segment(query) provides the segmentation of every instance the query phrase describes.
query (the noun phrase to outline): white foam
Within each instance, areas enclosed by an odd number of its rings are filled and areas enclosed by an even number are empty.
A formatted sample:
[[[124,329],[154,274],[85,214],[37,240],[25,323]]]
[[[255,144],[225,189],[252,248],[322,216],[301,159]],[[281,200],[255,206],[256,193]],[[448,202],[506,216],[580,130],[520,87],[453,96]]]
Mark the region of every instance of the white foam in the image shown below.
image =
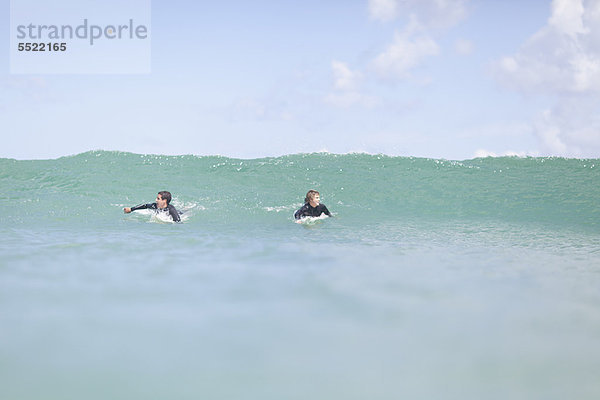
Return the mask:
[[[278,213],[284,211],[294,210],[298,208],[297,206],[293,205],[289,206],[283,206],[263,207],[261,208],[269,212],[276,212]]]
[[[531,152],[521,151],[518,152],[509,150],[501,153],[497,153],[493,152],[483,149],[477,149],[474,155],[475,158],[479,158],[494,157],[492,158],[501,157],[517,157],[522,158],[539,156],[539,153],[535,152]]]
[[[150,222],[169,223],[175,223],[168,212],[154,212],[152,215]]]
[[[294,222],[298,224],[308,225],[312,225],[317,223],[321,221],[330,217],[325,214],[321,214],[319,217],[315,217],[307,216],[295,221]]]

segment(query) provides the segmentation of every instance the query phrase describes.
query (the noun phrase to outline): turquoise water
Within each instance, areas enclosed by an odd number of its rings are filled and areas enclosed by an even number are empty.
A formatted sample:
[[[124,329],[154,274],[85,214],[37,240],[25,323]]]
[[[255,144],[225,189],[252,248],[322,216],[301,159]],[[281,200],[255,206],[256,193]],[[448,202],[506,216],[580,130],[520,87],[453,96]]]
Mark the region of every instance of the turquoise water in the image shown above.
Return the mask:
[[[19,161],[0,158],[0,226],[0,398],[5,399],[423,399],[600,399],[600,160],[549,158],[491,158],[457,161],[358,154],[308,154],[250,160],[215,157],[139,155],[130,153],[95,151],[55,160]],[[146,211],[123,215],[122,207],[153,201],[158,190],[171,190],[176,208],[184,210],[184,224],[165,223]],[[308,225],[295,224],[292,217],[308,189],[316,189],[335,217]]]

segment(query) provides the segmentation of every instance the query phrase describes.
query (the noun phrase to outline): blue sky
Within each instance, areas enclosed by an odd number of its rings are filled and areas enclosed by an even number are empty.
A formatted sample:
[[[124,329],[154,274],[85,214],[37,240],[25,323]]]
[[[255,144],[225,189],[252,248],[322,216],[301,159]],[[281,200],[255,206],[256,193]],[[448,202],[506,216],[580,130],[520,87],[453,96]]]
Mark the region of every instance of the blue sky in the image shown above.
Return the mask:
[[[600,158],[600,0],[558,0],[552,1],[482,0],[240,1],[220,2],[186,1],[153,2],[151,34],[152,55],[151,74],[123,75],[9,74],[9,0],[2,0],[0,32],[7,50],[0,55],[0,128],[2,135],[0,156],[21,159],[53,158],[97,149],[166,154],[222,155],[247,158],[326,150],[335,153],[362,152],[455,159],[489,155],[551,155]]]

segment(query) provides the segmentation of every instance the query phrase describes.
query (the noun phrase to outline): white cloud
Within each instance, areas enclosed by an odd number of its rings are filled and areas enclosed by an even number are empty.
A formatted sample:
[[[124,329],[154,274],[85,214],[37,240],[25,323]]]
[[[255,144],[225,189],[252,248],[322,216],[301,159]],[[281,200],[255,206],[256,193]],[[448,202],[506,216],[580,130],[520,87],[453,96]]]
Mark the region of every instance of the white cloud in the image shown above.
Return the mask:
[[[600,153],[600,117],[597,112],[600,107],[600,99],[597,95],[584,98],[580,97],[563,98],[553,109],[542,111],[534,123],[534,131],[540,142],[542,153],[573,157],[598,157]]]
[[[545,152],[549,152],[551,154],[556,154],[563,155],[567,153],[567,146],[561,138],[561,130],[554,119],[550,110],[545,110],[535,125],[535,132],[538,137]]]
[[[447,28],[456,24],[466,16],[467,12],[467,4],[469,0],[368,0],[369,15],[373,19],[385,22],[390,21],[403,16],[415,15],[425,26],[433,28]]]
[[[396,19],[409,20],[401,31],[395,31],[393,42],[372,61],[370,67],[382,78],[397,78],[404,79],[411,76],[411,71],[419,66],[428,57],[435,56],[440,53],[439,46],[435,39],[442,31],[455,25],[466,16],[468,0],[368,0],[369,13],[372,19],[383,21],[390,21]],[[473,49],[472,43],[466,40],[462,40],[455,43],[455,51],[462,55],[470,54]],[[426,76],[421,82],[430,81]]]
[[[331,64],[334,76],[334,85],[336,89],[343,90],[356,90],[362,77],[361,73],[356,71],[352,71],[345,63],[333,60]]]
[[[588,29],[584,27],[583,20],[584,8],[582,0],[555,0],[552,4],[552,15],[549,20],[549,25],[566,34],[573,37],[578,34],[588,33]]]
[[[328,104],[342,108],[347,108],[356,105],[360,105],[368,108],[372,108],[378,105],[379,101],[376,97],[365,95],[360,92],[360,83],[362,79],[362,73],[350,69],[346,63],[334,60],[331,64],[334,82],[334,91],[325,96],[324,101]]]
[[[514,54],[503,58],[494,64],[494,72],[499,80],[515,90],[527,94],[553,95],[556,99],[555,106],[540,112],[534,123],[534,131],[544,154],[581,157],[600,157],[600,119],[597,115],[600,108],[600,0],[553,0],[551,7],[551,14],[546,25],[524,43],[522,47]]]
[[[460,39],[455,42],[454,47],[456,53],[460,55],[468,55],[472,53],[473,51],[473,44],[471,41],[464,39]]]
[[[398,0],[369,0],[368,5],[369,11],[371,18],[383,21],[387,21],[392,20],[396,18],[398,13]]]
[[[515,55],[505,57],[495,64],[495,70],[497,77],[508,85],[518,90],[536,93],[572,92],[577,93],[593,91],[600,92],[600,0],[554,0],[552,4],[552,13],[547,25],[529,39]]]
[[[372,65],[376,72],[382,77],[395,77],[404,78],[409,76],[410,71],[419,65],[427,57],[439,54],[439,48],[436,42],[431,38],[423,34],[415,34],[415,30],[410,24],[405,31],[395,33],[393,42],[385,51],[381,53],[373,60]]]
[[[390,21],[401,18],[409,19],[403,29],[395,31],[393,40],[364,68],[365,74],[351,69],[345,63],[338,61],[333,61],[331,66],[334,77],[334,91],[325,96],[324,100],[329,104],[339,107],[348,107],[359,104],[368,107],[377,107],[381,102],[379,98],[362,94],[360,87],[363,80],[368,80],[374,75],[384,79],[401,79],[412,78],[412,72],[423,63],[426,58],[438,55],[441,51],[434,37],[437,29],[445,29],[457,23],[466,15],[466,5],[469,0],[368,0],[369,15],[373,19],[383,21]],[[460,54],[469,54],[472,50],[472,43],[464,40],[457,43],[456,48]],[[421,84],[427,84],[432,80],[426,76],[420,76],[417,81]]]

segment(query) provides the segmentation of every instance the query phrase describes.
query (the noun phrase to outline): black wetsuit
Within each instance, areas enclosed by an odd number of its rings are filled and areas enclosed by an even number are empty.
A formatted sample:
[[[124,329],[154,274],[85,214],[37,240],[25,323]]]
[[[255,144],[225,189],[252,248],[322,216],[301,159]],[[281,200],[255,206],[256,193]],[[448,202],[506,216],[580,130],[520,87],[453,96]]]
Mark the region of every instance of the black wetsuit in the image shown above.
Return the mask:
[[[307,201],[300,209],[295,212],[294,217],[296,219],[300,219],[307,216],[314,217],[318,217],[324,213],[328,216],[331,216],[330,212],[324,204],[320,204],[313,208]]]
[[[131,210],[132,211],[143,209],[151,209],[159,211],[168,211],[174,222],[181,222],[180,218],[179,213],[174,206],[169,204],[166,208],[162,209],[158,209],[157,204],[158,203],[153,203],[149,204],[145,204],[132,207]]]

